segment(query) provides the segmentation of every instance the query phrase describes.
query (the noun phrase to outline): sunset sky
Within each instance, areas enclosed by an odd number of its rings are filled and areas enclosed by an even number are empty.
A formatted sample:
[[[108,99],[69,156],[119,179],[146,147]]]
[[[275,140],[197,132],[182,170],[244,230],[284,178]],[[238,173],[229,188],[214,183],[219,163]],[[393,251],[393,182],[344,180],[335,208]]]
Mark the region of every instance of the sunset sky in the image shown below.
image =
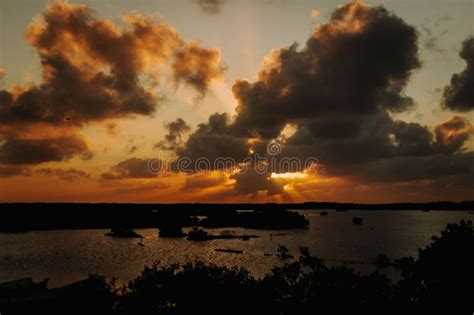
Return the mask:
[[[289,0],[248,0],[46,1],[0,1],[0,201],[149,202],[276,202],[331,201],[367,203],[474,199],[474,78],[474,1],[378,1],[356,2]],[[278,166],[262,172],[253,158],[257,155]],[[236,160],[235,169],[215,167],[219,157]],[[198,170],[195,161],[204,157],[212,166],[206,173]],[[283,157],[300,161],[300,167],[290,169],[281,164]],[[173,162],[184,158],[192,162],[186,173]],[[168,171],[156,172],[153,167],[162,162],[170,164]],[[307,168],[303,161],[318,161]]]

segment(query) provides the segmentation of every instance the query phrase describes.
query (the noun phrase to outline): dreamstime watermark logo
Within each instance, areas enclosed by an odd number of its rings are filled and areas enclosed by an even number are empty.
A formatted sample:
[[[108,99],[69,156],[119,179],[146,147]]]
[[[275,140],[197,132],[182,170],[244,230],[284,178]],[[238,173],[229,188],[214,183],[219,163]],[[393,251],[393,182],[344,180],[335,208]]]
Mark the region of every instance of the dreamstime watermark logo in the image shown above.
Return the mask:
[[[254,153],[238,162],[235,158],[229,157],[219,157],[213,158],[203,157],[191,158],[185,156],[170,160],[165,159],[161,151],[158,158],[147,160],[147,171],[152,174],[179,172],[189,174],[210,172],[220,170],[243,174],[251,170],[258,174],[266,174],[271,173],[280,174],[285,173],[322,174],[326,174],[325,168],[320,164],[318,159],[314,157],[309,157],[304,159],[294,156],[282,156],[283,148],[282,143],[272,140],[266,146],[266,150],[265,154]]]
[[[157,174],[162,172],[163,170],[164,162],[163,164],[163,159],[155,158],[156,159],[151,159],[147,160],[147,171],[152,174]]]
[[[273,140],[269,142],[266,147],[267,154],[274,156],[281,154],[282,150],[282,146],[281,144]]]

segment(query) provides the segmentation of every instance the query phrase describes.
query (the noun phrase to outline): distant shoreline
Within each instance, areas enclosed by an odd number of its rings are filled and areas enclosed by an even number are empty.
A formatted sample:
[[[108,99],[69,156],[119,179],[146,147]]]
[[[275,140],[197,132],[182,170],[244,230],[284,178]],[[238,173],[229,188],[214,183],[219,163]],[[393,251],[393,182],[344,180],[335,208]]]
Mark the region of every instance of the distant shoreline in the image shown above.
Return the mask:
[[[304,227],[304,220],[288,213],[284,210],[332,210],[339,211],[362,210],[372,211],[383,210],[404,211],[408,210],[421,211],[434,211],[438,210],[453,211],[474,211],[474,201],[463,201],[461,202],[402,203],[382,204],[366,204],[322,202],[288,203],[284,204],[266,203],[211,204],[205,203],[157,204],[105,203],[0,203],[0,232],[9,233],[16,233],[40,230],[97,229],[124,228],[137,229],[176,226],[187,227],[199,225],[204,222],[204,227],[243,227],[280,230],[279,229]],[[239,214],[239,210],[253,210],[260,213],[257,215]],[[200,221],[199,217],[206,217],[205,221]]]

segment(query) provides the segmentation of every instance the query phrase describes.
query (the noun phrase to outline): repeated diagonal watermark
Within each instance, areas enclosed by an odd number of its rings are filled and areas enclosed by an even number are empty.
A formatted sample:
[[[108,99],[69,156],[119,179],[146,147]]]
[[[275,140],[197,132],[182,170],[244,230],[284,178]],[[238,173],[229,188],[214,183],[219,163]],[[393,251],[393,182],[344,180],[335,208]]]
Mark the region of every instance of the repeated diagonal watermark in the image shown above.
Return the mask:
[[[316,157],[309,157],[303,160],[299,157],[293,156],[279,156],[283,151],[283,147],[281,143],[276,141],[270,141],[266,147],[266,155],[261,155],[257,153],[251,155],[239,161],[231,157],[219,157],[212,159],[203,156],[192,159],[185,156],[172,159],[165,159],[164,155],[161,151],[158,158],[151,159],[147,160],[147,171],[153,174],[179,172],[189,174],[211,172],[217,170],[235,171],[241,174],[243,174],[251,169],[257,174],[278,173],[291,173],[304,172],[307,174],[317,174],[326,175],[326,170],[320,163]]]

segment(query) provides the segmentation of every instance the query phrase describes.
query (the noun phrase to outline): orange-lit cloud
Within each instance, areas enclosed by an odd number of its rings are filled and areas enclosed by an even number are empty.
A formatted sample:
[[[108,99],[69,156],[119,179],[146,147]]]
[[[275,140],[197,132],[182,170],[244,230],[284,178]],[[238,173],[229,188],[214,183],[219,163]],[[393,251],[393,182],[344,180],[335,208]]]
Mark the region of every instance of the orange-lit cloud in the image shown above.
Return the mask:
[[[474,127],[466,118],[459,116],[453,116],[447,121],[435,127],[436,142],[439,146],[443,148],[449,152],[455,152],[462,149],[465,143],[474,132]]]
[[[99,17],[88,6],[71,4],[66,1],[58,1],[48,5],[42,16],[37,16],[29,26],[26,33],[26,39],[37,51],[41,60],[41,83],[37,85],[27,84],[0,91],[0,137],[3,143],[0,149],[0,164],[35,164],[44,162],[69,160],[73,156],[92,156],[78,129],[89,123],[139,115],[152,115],[160,104],[154,88],[159,85],[161,76],[167,76],[178,84],[183,83],[204,94],[213,81],[222,79],[224,69],[221,64],[219,49],[205,48],[194,42],[188,43],[181,38],[180,34],[164,21],[159,21],[136,14],[122,16],[121,24]]]
[[[469,122],[464,118],[458,117],[433,128],[394,119],[393,113],[405,112],[416,105],[403,91],[412,74],[421,64],[418,54],[417,30],[381,6],[375,7],[356,1],[337,7],[328,23],[317,26],[303,48],[293,45],[273,51],[265,60],[255,82],[238,79],[231,88],[238,103],[235,117],[230,118],[223,114],[212,114],[207,123],[203,123],[176,152],[178,156],[195,160],[202,156],[213,162],[220,157],[230,157],[240,162],[256,154],[275,160],[277,167],[266,172],[255,172],[258,163],[250,163],[249,172],[231,174],[234,181],[234,194],[243,196],[288,198],[291,192],[296,193],[295,182],[309,182],[310,178],[298,179],[287,173],[306,174],[303,163],[289,171],[288,165],[280,162],[285,158],[291,158],[301,162],[313,157],[323,165],[327,174],[319,177],[340,178],[362,185],[388,185],[385,183],[428,181],[440,183],[447,180],[458,181],[462,188],[474,185],[465,175],[473,173],[474,152],[463,152],[462,147],[471,135]],[[281,145],[277,156],[266,150],[273,141]],[[289,125],[294,127],[290,134],[286,131]],[[429,165],[425,171],[419,170],[423,165]],[[453,166],[445,169],[445,163]]]

